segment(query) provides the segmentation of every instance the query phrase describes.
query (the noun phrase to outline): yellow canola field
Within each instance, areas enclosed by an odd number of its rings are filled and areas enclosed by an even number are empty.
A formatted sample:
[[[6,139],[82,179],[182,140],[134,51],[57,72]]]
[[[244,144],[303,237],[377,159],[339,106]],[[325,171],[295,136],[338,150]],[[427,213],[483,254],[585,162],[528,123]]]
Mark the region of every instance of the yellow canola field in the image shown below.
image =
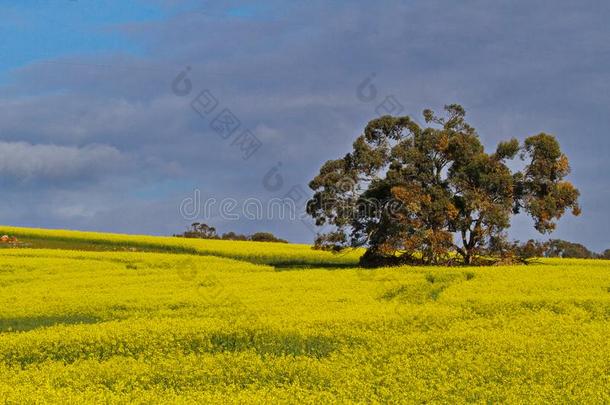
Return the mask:
[[[77,245],[86,244],[87,249],[94,249],[97,245],[101,250],[116,249],[148,250],[172,253],[184,253],[210,255],[238,259],[261,264],[290,265],[312,265],[321,264],[329,266],[350,264],[357,265],[359,256],[364,252],[354,250],[338,255],[323,251],[312,250],[310,245],[261,242],[191,239],[185,238],[119,234],[31,228],[13,227],[0,225],[0,234],[12,235],[27,241],[33,241],[45,244],[61,241]]]
[[[299,245],[190,240],[11,228],[19,237],[92,240],[124,246],[186,246],[197,250],[175,250],[170,253],[131,251],[83,251],[21,248],[0,250],[0,399],[7,403],[417,403],[507,402],[512,403],[610,403],[610,261],[547,259],[530,266],[464,268],[407,267],[372,270],[352,268],[356,255],[336,257]]]

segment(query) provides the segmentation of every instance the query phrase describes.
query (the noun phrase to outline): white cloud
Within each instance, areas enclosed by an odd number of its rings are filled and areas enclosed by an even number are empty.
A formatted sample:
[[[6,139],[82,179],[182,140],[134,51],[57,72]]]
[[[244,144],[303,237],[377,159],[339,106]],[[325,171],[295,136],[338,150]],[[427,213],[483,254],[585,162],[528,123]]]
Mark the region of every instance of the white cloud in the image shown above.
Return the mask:
[[[103,173],[114,172],[126,162],[126,157],[116,148],[106,145],[88,145],[83,147],[61,146],[50,144],[32,144],[25,142],[0,142],[0,178],[8,178],[20,181],[53,180],[63,180],[86,179],[97,176]]]

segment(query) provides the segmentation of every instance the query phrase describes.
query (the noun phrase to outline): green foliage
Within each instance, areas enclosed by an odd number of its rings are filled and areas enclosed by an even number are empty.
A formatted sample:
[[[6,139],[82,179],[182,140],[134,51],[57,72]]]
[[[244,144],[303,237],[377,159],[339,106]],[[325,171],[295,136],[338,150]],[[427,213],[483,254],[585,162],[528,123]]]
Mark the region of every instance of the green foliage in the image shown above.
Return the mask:
[[[509,242],[505,234],[501,234],[490,237],[490,241],[484,252],[487,258],[492,257],[505,264],[516,263],[514,262],[528,264],[532,258],[540,258],[547,255],[549,244],[531,239],[524,243],[517,241]]]
[[[216,228],[203,223],[196,222],[191,224],[189,228],[183,233],[179,235],[174,235],[187,238],[214,239],[218,239]]]
[[[568,160],[554,137],[543,133],[527,138],[522,145],[515,139],[500,143],[494,153],[486,153],[475,129],[466,122],[464,108],[454,104],[445,107],[446,117],[438,117],[430,110],[425,110],[423,115],[429,127],[421,127],[409,117],[384,116],[369,122],[361,136],[353,143],[353,150],[342,158],[326,162],[309,185],[316,192],[306,208],[318,226],[329,225],[334,229],[316,237],[316,247],[336,251],[351,247],[367,247],[361,263],[370,266],[410,263],[435,264],[474,263],[484,258],[488,263],[490,253],[496,250],[492,247],[510,226],[510,216],[523,210],[533,218],[537,230],[543,233],[552,231],[558,219],[569,209],[577,216],[580,212],[577,189],[564,179],[569,172]],[[497,258],[505,261],[509,257],[524,258],[537,249],[532,244],[519,248],[519,244],[512,244],[512,253]],[[518,156],[527,163],[523,171],[512,172],[507,161]],[[505,242],[502,249],[510,249]]]
[[[248,239],[248,235],[238,234],[232,231],[229,232],[225,233],[221,236],[222,241],[223,240],[234,240],[247,241]]]
[[[271,233],[269,232],[256,232],[249,237],[249,240],[257,242],[269,242],[284,243],[288,243],[287,241],[282,239],[278,238]]]

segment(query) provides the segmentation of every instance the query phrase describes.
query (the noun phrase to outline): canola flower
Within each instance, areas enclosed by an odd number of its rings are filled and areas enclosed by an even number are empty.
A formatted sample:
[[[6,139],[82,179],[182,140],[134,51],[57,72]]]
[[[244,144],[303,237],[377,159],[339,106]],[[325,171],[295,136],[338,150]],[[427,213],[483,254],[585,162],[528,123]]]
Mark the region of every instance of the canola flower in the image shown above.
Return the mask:
[[[135,247],[137,251],[88,251],[25,248],[0,250],[0,397],[4,403],[436,403],[491,402],[524,403],[609,403],[610,395],[610,261],[545,259],[534,265],[472,268],[406,267],[366,270],[348,266],[356,262],[349,255],[338,257],[300,245],[279,245],[250,242],[206,241],[2,227],[0,231],[24,238],[88,242],[102,246]]]

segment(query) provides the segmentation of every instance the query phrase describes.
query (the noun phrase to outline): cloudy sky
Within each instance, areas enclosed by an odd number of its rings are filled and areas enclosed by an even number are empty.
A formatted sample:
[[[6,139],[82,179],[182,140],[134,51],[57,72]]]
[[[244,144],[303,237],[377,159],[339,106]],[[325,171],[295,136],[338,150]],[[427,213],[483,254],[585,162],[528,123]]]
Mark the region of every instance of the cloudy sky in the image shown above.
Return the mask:
[[[461,103],[487,147],[509,137],[523,138],[543,131],[556,135],[570,159],[573,171],[571,179],[582,192],[582,217],[564,217],[553,236],[581,242],[598,251],[610,247],[610,194],[608,176],[610,165],[610,2],[601,1],[371,1],[246,2],[83,0],[0,0],[0,224],[171,235],[193,221],[182,214],[216,225],[222,231],[268,230],[293,241],[311,242],[313,232],[299,221],[229,220],[220,218],[215,211],[188,209],[188,202],[233,199],[243,206],[249,197],[265,200],[303,191],[323,161],[343,155],[371,117],[392,110],[419,116],[424,108],[440,109],[444,104]],[[522,239],[537,236],[528,218],[515,218],[510,235]]]

